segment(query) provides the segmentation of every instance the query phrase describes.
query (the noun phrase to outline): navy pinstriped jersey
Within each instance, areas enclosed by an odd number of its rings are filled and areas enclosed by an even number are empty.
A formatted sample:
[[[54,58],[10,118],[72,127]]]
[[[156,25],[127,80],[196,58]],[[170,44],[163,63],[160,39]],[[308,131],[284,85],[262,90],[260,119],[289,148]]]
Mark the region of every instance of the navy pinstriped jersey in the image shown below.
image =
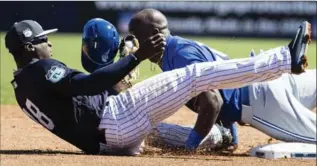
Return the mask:
[[[17,101],[22,110],[32,119],[40,124],[59,137],[88,153],[99,153],[99,140],[100,136],[98,130],[98,126],[100,122],[100,117],[99,115],[104,108],[107,95],[106,91],[97,95],[85,96],[73,96],[71,85],[71,77],[82,72],[70,69],[60,62],[52,59],[43,59],[34,62],[19,70],[14,73],[14,80],[12,81]]]

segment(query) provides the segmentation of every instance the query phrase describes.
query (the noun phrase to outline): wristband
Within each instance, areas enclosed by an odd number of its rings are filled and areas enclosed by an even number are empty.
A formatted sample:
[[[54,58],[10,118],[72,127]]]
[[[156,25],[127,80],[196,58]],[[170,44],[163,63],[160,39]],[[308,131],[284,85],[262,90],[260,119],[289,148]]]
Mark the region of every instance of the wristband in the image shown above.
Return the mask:
[[[189,136],[185,144],[185,148],[191,150],[193,150],[197,148],[202,140],[203,140],[204,137],[201,136],[193,129],[189,135]]]

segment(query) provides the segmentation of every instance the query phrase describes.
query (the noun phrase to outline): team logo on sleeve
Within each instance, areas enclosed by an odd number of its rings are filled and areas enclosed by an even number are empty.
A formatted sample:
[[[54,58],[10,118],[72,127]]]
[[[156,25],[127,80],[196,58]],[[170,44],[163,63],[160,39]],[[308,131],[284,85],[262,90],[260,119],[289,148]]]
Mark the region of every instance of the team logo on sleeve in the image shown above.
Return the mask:
[[[52,82],[53,83],[55,83],[59,81],[63,78],[66,71],[63,67],[56,66],[52,66],[50,70],[49,69],[46,75],[45,74],[46,79]]]

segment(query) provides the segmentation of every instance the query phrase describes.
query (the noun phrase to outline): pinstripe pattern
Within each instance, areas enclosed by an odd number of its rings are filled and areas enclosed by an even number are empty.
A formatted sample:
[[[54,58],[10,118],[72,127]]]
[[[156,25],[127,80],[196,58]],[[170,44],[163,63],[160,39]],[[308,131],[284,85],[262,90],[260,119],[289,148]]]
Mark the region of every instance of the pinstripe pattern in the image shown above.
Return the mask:
[[[151,131],[150,136],[147,140],[148,141],[150,145],[157,147],[163,147],[180,148],[184,148],[185,146],[186,140],[187,140],[190,133],[193,128],[193,126],[183,126],[172,124],[164,123],[160,123]],[[231,137],[230,131],[229,130],[222,127],[223,126],[214,125],[210,132],[208,134],[200,144],[198,148],[199,149],[203,149],[207,148],[209,149],[214,148],[218,146],[221,146],[223,142],[223,136],[230,137]],[[222,134],[221,130],[222,131],[227,131]]]
[[[165,123],[159,123],[154,129],[151,133],[153,137],[153,140],[148,141],[151,142],[152,142],[157,146],[162,146],[179,147],[185,147],[185,143],[192,128],[193,127],[183,127],[178,125]]]
[[[116,96],[112,96],[108,98],[109,103],[104,112],[99,127],[106,129],[106,138],[108,146],[114,147],[118,149],[134,148],[139,145],[154,125],[172,115],[189,100],[200,93],[212,89],[236,88],[261,81],[266,81],[278,78],[283,73],[290,72],[291,65],[291,59],[288,47],[279,47],[262,53],[254,58],[237,59],[215,62],[206,62],[190,65],[184,68],[162,73],[157,75],[137,84],[123,93]]]

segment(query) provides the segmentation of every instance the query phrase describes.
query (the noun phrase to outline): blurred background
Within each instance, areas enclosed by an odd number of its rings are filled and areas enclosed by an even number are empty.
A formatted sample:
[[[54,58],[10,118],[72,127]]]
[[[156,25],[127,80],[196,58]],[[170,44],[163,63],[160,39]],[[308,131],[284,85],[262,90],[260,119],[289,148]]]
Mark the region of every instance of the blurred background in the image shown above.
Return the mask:
[[[215,2],[211,1],[207,2],[167,2],[163,1],[159,2],[131,1],[119,2],[103,1],[91,2],[1,2],[0,11],[2,17],[0,26],[0,30],[5,31],[16,21],[24,19],[34,19],[41,23],[44,27],[49,28],[58,27],[61,32],[81,32],[83,26],[87,20],[93,17],[101,17],[107,19],[115,25],[121,33],[127,32],[127,25],[134,12],[147,8],[154,8],[163,12],[168,18],[170,28],[173,34],[184,35],[216,36],[257,37],[272,37],[276,38],[285,37],[291,37],[301,21],[306,20],[311,21],[314,31],[313,36],[316,37],[316,2],[273,2],[269,1],[261,2]]]
[[[62,61],[69,66],[83,71],[80,62],[81,40],[81,35],[84,24],[90,19],[96,17],[104,18],[115,25],[122,36],[127,34],[129,20],[134,13],[146,8],[154,8],[161,11],[167,17],[172,35],[179,35],[190,39],[199,41],[213,48],[228,54],[230,58],[236,58],[247,57],[253,48],[257,53],[261,49],[268,49],[283,45],[287,45],[295,34],[300,23],[305,20],[309,21],[312,25],[313,35],[314,40],[308,51],[310,63],[309,68],[316,68],[316,2],[313,1],[309,2],[274,2],[270,1],[260,2],[256,1],[250,2],[217,2],[213,1],[205,2],[180,2],[176,1],[172,2],[160,1],[162,2],[148,1],[117,1],[64,2],[60,1],[50,2],[23,2],[0,2],[0,7],[1,21],[0,25],[1,63],[1,103],[8,104],[15,103],[14,95],[10,83],[13,77],[12,72],[16,67],[13,59],[5,48],[4,41],[5,32],[11,27],[14,22],[26,19],[30,19],[38,21],[45,29],[58,28],[59,32],[49,36],[49,40],[53,43],[53,48],[54,58]],[[151,64],[147,61],[140,65],[141,71],[140,81],[161,71],[157,66],[154,71],[150,70]]]

